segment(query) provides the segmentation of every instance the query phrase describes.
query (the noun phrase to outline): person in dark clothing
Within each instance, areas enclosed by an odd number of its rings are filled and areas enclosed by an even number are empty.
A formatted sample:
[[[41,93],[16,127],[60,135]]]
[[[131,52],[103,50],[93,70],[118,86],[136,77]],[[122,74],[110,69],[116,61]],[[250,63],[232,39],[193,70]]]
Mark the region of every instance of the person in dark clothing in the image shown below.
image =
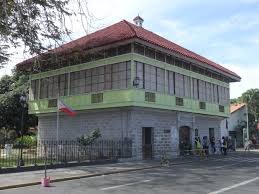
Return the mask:
[[[208,144],[208,140],[207,136],[204,136],[202,142],[203,149],[204,151],[206,156],[208,156],[209,152],[208,154],[208,148],[209,148]]]
[[[215,142],[215,138],[213,137],[212,136],[210,140],[211,150],[213,154],[216,152]]]
[[[254,135],[253,134],[251,140],[253,148],[255,149],[256,147],[257,141],[256,140],[256,136]]]
[[[223,151],[224,155],[227,155],[227,141],[225,137],[222,137],[223,142],[222,140],[223,146]]]

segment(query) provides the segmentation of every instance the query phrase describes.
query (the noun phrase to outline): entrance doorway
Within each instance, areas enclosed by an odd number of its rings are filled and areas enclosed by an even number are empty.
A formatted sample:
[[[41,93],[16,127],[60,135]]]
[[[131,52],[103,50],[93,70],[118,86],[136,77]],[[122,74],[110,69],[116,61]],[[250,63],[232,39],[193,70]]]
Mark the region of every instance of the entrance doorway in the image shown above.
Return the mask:
[[[153,153],[153,128],[149,127],[146,127],[142,128],[142,147],[143,159],[152,159]]]
[[[191,127],[186,126],[182,126],[181,128],[180,126],[179,133],[179,145],[180,155],[183,155],[191,153],[191,149],[192,149],[191,145],[190,128]]]

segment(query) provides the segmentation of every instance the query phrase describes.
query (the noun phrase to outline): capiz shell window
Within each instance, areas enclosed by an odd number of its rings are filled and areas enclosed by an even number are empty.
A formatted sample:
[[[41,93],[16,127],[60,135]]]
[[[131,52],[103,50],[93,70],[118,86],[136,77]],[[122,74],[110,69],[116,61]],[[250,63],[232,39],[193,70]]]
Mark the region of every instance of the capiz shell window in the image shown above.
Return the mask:
[[[38,91],[39,87],[39,80],[38,79],[36,80],[32,80],[31,83],[30,98],[30,100],[34,100],[38,99],[39,95],[38,97],[38,93],[39,89]]]
[[[122,62],[120,63],[112,64],[93,68],[87,70],[83,70],[76,72],[71,73],[70,82],[71,82],[70,87],[71,94],[74,95],[85,93],[93,92],[97,92],[106,90],[117,89],[124,89],[129,87],[130,77],[130,62]]]
[[[68,74],[61,74],[63,75],[58,75],[45,78],[41,79],[40,82],[40,99],[49,98],[56,98],[59,96],[66,96],[68,93],[68,83],[67,78]]]
[[[86,93],[95,92],[114,89],[122,89],[126,88],[130,86],[131,70],[130,66],[130,62],[122,62],[120,63],[112,64],[74,72],[70,72],[70,95],[78,95]],[[59,96],[64,96],[68,95],[68,74],[53,76],[41,79],[40,88],[40,99],[49,98],[56,98]],[[36,90],[35,86],[33,90]],[[35,84],[33,82],[33,87]]]

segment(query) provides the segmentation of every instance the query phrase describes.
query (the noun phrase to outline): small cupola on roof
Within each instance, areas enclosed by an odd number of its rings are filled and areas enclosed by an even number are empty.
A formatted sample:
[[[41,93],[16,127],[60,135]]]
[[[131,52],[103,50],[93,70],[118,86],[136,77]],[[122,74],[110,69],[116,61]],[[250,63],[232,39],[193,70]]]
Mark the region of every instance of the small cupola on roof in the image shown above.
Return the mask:
[[[137,16],[133,19],[133,20],[136,25],[140,27],[142,27],[142,25],[144,21],[139,15]]]

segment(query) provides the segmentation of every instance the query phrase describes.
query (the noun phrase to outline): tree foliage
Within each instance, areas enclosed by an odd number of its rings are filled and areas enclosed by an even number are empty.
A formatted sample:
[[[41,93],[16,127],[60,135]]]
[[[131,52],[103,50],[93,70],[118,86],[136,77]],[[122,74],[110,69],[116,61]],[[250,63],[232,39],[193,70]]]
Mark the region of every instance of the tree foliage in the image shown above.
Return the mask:
[[[88,12],[86,0],[79,0],[75,1],[67,0],[0,0],[0,65],[4,65],[6,63],[10,56],[7,51],[9,47],[25,46],[25,51],[29,51],[32,54],[39,54],[48,49],[61,42],[64,37],[70,35],[70,29],[66,25],[66,19],[73,15],[80,15],[83,22],[88,20],[84,18],[91,17]],[[73,6],[73,9],[69,8]]]
[[[21,128],[21,115],[23,110],[24,112],[24,129],[27,129],[29,127],[33,127],[37,126],[37,120],[36,116],[28,114],[28,106],[27,102],[24,110],[20,101],[20,96],[24,94],[28,96],[29,84],[29,76],[25,75],[19,75],[15,74],[11,76],[5,76],[0,79],[0,128],[7,130],[16,130],[17,134],[20,134]]]
[[[256,125],[259,121],[259,89],[250,89],[245,92],[239,97],[231,100],[231,103],[246,103],[248,107],[248,112],[249,122],[248,120],[249,126],[249,130],[251,134],[257,133],[256,132]]]
[[[99,138],[101,137],[101,134],[99,129],[97,129],[93,130],[90,134],[82,135],[82,136],[77,138],[78,143],[84,146],[90,145],[91,144]]]
[[[247,103],[249,111],[254,117],[255,119],[259,119],[259,89],[250,89],[243,93],[241,97],[242,101],[243,102]]]

